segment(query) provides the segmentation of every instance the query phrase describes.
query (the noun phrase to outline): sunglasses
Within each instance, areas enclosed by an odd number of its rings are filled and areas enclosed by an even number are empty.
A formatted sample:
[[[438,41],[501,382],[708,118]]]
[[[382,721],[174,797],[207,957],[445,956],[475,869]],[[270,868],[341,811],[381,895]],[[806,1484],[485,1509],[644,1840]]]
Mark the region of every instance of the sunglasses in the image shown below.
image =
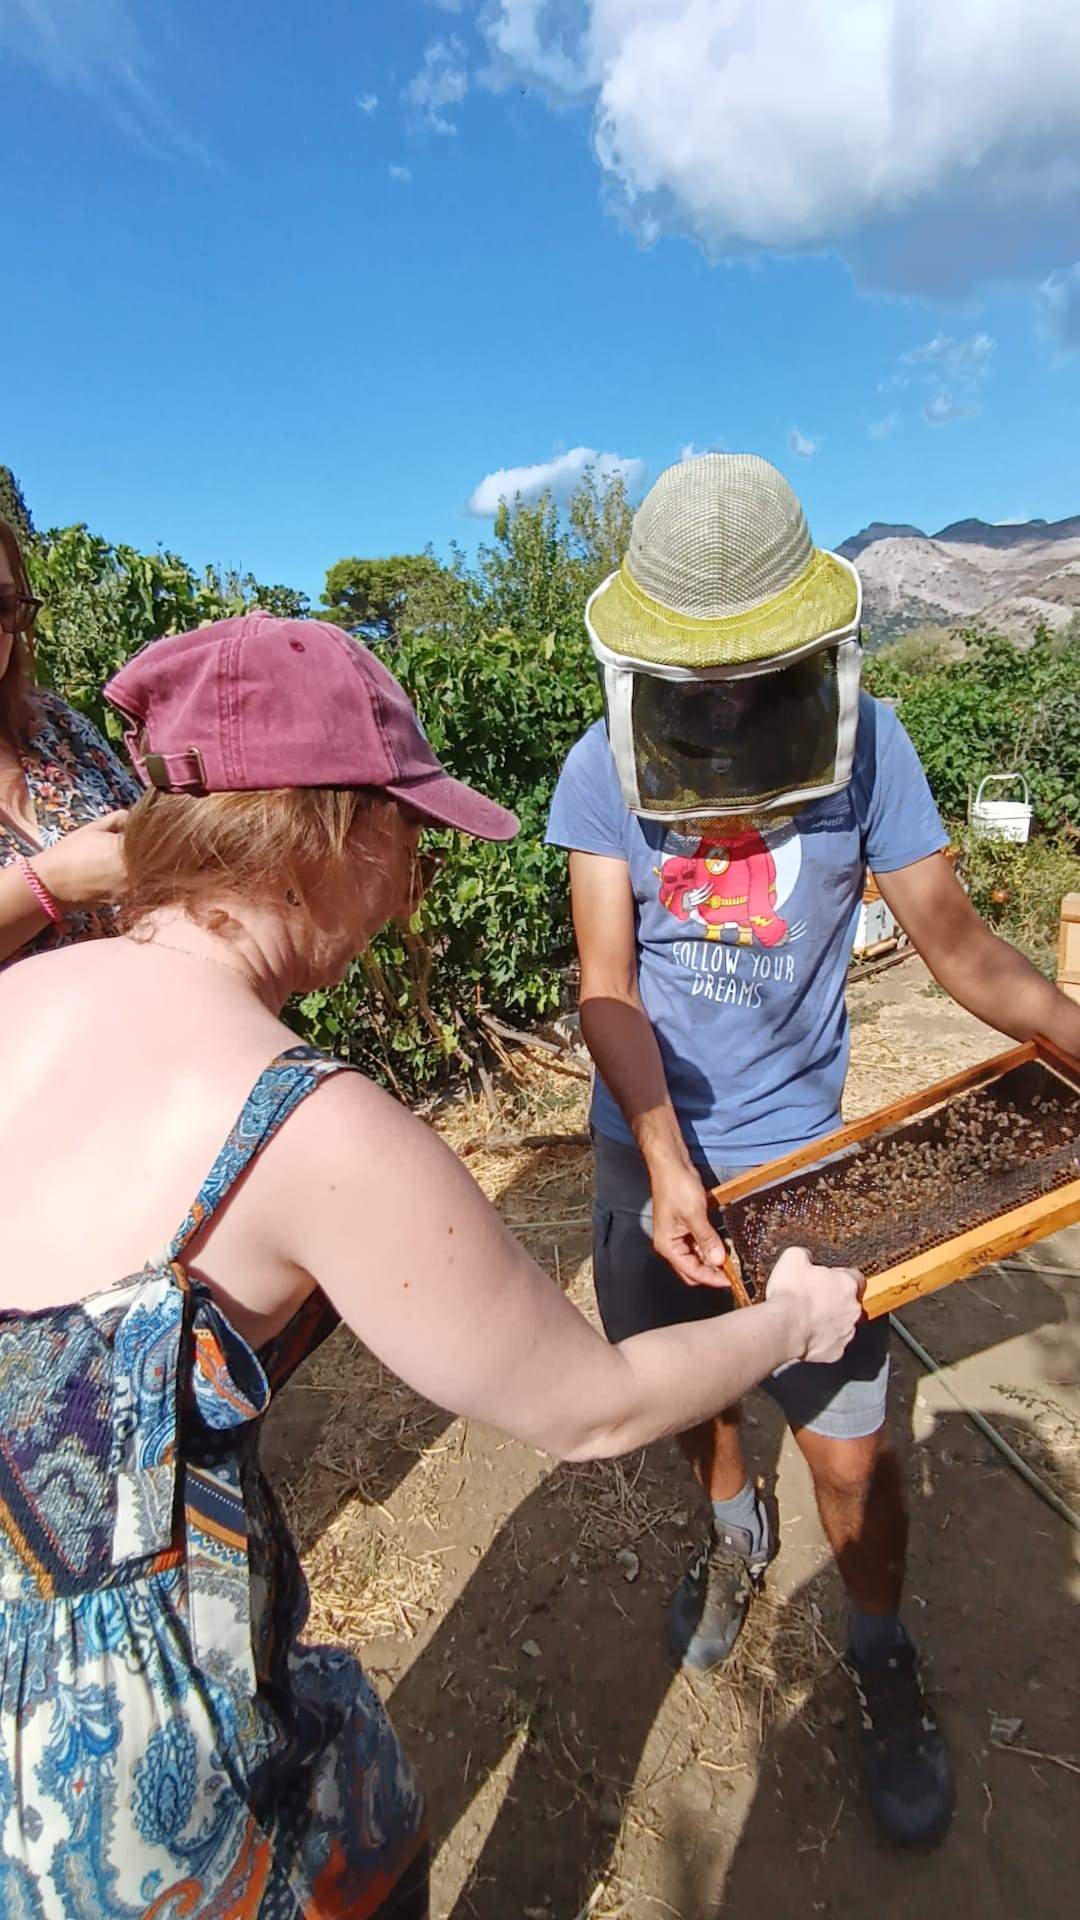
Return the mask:
[[[13,634],[24,634],[32,629],[34,622],[44,603],[37,597],[23,593],[12,585],[0,586],[0,629]]]

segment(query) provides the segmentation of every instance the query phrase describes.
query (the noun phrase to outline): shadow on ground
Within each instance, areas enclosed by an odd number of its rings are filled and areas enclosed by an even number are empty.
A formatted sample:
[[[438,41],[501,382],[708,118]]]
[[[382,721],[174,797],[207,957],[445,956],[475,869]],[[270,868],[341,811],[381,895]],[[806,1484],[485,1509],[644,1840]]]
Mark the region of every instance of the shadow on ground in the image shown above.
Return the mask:
[[[912,1404],[921,1379],[906,1353],[897,1358],[891,1423],[908,1470],[913,1519],[906,1617],[929,1659],[930,1683],[956,1765],[958,1800],[953,1830],[940,1850],[925,1858],[899,1853],[876,1841],[861,1803],[850,1701],[844,1675],[834,1668],[790,1724],[773,1728],[760,1755],[756,1791],[734,1851],[676,1813],[672,1826],[672,1872],[660,1891],[680,1920],[791,1920],[796,1912],[855,1919],[906,1920],[910,1912],[1006,1920],[1024,1912],[1055,1920],[1075,1913],[1075,1889],[1080,1871],[1080,1828],[1075,1818],[1080,1744],[1075,1677],[1076,1613],[1074,1535],[1000,1460],[960,1412],[941,1415],[921,1445],[910,1441]],[[791,1595],[792,1604],[835,1613],[835,1579],[830,1569],[816,1575]]]
[[[559,1469],[516,1503],[497,1441],[466,1459],[442,1518],[465,1537],[477,1506],[508,1516],[403,1675],[389,1663],[394,1720],[423,1773],[438,1849],[454,1838],[454,1920],[576,1919],[612,1868],[616,1875],[591,1912],[691,1919],[786,1920],[804,1913],[891,1920],[912,1909],[1007,1920],[1021,1911],[1064,1920],[1080,1871],[1075,1774],[1054,1762],[1027,1759],[1018,1748],[1075,1760],[1077,1749],[1069,1534],[958,1413],[941,1413],[917,1443],[911,1433],[920,1375],[906,1351],[898,1353],[890,1418],[914,1509],[907,1618],[929,1654],[958,1768],[959,1810],[948,1844],[928,1860],[898,1856],[877,1845],[859,1801],[846,1681],[834,1670],[823,1674],[791,1717],[748,1735],[747,1762],[759,1770],[752,1795],[704,1768],[696,1743],[678,1738],[684,1706],[726,1723],[734,1680],[711,1680],[691,1698],[671,1672],[664,1643],[664,1609],[698,1525],[699,1502],[674,1447],[655,1448],[633,1469]],[[343,1418],[353,1429],[355,1468],[319,1470],[302,1511],[303,1546],[310,1552],[343,1500],[356,1495],[379,1507],[446,1432],[448,1419],[398,1388],[365,1419],[364,1391],[379,1372],[364,1356],[339,1364],[335,1351],[311,1391],[286,1394],[268,1436],[268,1465],[290,1484],[331,1453]],[[1027,1275],[1019,1288],[998,1275],[920,1308],[916,1331],[948,1361],[1024,1334],[1044,1346],[1048,1379],[1076,1379],[1067,1290]],[[788,1603],[820,1619],[839,1645],[840,1595],[835,1573],[804,1545]],[[759,1475],[775,1468],[782,1430],[758,1398],[747,1450]],[[535,1206],[535,1169],[499,1197],[509,1219]],[[675,1760],[641,1761],[658,1720]],[[1010,1744],[994,1745],[992,1729],[1020,1721]],[[618,1557],[629,1546],[641,1562],[632,1581]],[[587,1254],[587,1229],[574,1232],[576,1264]]]

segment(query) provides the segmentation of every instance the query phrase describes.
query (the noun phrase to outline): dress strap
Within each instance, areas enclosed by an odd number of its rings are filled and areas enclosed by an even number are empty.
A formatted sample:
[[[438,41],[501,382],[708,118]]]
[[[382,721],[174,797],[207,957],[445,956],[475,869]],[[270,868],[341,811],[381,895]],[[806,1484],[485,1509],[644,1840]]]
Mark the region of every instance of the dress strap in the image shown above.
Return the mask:
[[[358,1071],[349,1062],[327,1055],[310,1045],[298,1045],[280,1054],[260,1074],[181,1227],[171,1241],[165,1257],[167,1262],[179,1261],[187,1245],[212,1217],[243,1173],[302,1101],[327,1077],[340,1071]]]

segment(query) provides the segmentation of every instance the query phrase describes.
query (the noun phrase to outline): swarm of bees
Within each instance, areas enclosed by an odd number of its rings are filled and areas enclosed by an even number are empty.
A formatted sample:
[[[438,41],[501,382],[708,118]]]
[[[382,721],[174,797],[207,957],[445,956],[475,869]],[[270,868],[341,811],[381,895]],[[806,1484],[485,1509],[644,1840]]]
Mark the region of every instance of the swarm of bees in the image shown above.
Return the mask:
[[[749,1279],[762,1286],[774,1262],[787,1247],[802,1246],[821,1264],[855,1266],[870,1276],[1039,1196],[1080,1175],[1080,1095],[1037,1063],[1029,1063],[908,1123],[874,1135],[833,1162],[730,1205],[724,1222]]]

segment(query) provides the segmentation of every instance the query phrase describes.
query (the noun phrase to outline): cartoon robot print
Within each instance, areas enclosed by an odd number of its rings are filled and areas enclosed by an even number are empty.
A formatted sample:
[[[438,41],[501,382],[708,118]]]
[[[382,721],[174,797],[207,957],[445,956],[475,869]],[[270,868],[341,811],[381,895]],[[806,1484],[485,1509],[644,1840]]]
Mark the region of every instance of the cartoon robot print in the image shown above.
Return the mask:
[[[703,925],[706,939],[742,946],[777,947],[802,929],[793,929],[778,911],[778,871],[773,852],[759,830],[748,827],[722,836],[709,834],[703,836],[692,854],[668,857],[659,870],[659,902],[679,920]]]

